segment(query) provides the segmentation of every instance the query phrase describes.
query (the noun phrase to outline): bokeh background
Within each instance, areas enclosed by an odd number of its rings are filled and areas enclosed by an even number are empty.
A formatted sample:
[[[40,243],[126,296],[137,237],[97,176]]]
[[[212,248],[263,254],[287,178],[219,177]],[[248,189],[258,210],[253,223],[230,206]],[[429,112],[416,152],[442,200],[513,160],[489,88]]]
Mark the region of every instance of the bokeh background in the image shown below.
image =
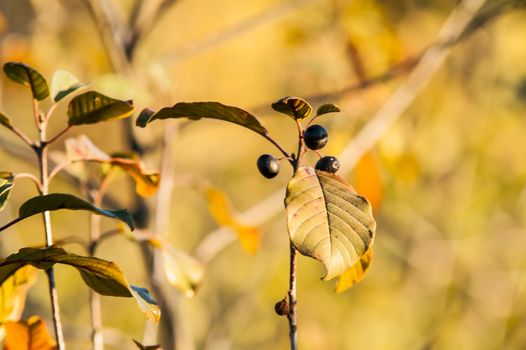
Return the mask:
[[[299,347],[303,349],[526,349],[526,54],[526,14],[520,1],[487,1],[472,32],[462,38],[422,92],[363,156],[352,171],[341,174],[372,202],[378,225],[373,264],[364,281],[342,294],[334,294],[334,283],[319,281],[325,272],[321,263],[301,257],[299,261],[298,299]],[[293,151],[297,142],[294,123],[269,109],[272,102],[286,95],[305,97],[316,107],[324,101],[338,104],[343,112],[318,119],[329,131],[329,143],[322,154],[338,156],[407,78],[420,54],[434,43],[444,22],[459,3],[455,1],[288,0],[144,1],[136,23],[131,20],[135,0],[0,0],[0,61],[22,61],[36,68],[50,80],[55,69],[66,69],[97,90],[114,97],[132,99],[138,111],[146,106],[155,109],[182,101],[218,101],[252,111],[286,149]],[[219,121],[205,120],[193,123],[159,121],[132,134],[146,149],[143,156],[147,168],[160,168],[163,146],[169,147],[164,177],[174,181],[171,201],[164,202],[163,218],[156,217],[156,197],[147,198],[149,227],[165,222],[162,234],[177,248],[197,256],[205,241],[218,249],[206,262],[206,273],[194,298],[187,298],[177,288],[162,287],[170,301],[178,349],[288,349],[288,322],[274,314],[273,304],[286,295],[288,279],[288,241],[284,211],[266,215],[283,204],[278,197],[259,205],[270,195],[284,189],[292,171],[283,164],[281,174],[270,182],[258,174],[255,163],[261,153],[276,153],[273,147],[253,132]],[[259,226],[262,242],[256,254],[248,254],[236,239],[224,245],[219,241],[233,234],[220,230],[208,210],[205,197],[186,180],[197,177],[224,191],[246,224]],[[90,349],[88,291],[75,271],[58,267],[57,278],[67,343],[71,349]],[[151,325],[129,299],[103,298],[103,318],[108,349],[134,349],[131,339],[155,341]],[[117,262],[131,283],[148,286],[149,280],[140,246],[121,235],[103,243],[98,256]],[[0,108],[24,131],[35,137],[29,92],[3,77],[0,84]],[[86,134],[105,152],[131,149],[125,125],[119,122],[76,128],[68,136]],[[36,172],[30,149],[19,148],[17,139],[0,130],[0,171]],[[24,246],[44,243],[40,219],[35,217],[1,234],[1,254],[5,256]],[[56,239],[72,235],[86,237],[88,229],[87,213],[52,213]],[[45,277],[43,272],[30,294],[24,316],[40,314],[51,327]],[[0,223],[14,218],[21,203],[34,194],[34,187],[22,181],[15,186],[9,204],[0,215]],[[121,207],[137,207],[131,180],[122,175],[109,192]],[[143,30],[129,59],[123,54],[122,43],[129,43],[131,22]],[[77,186],[65,178],[56,178],[51,190],[80,193]],[[55,112],[50,135],[64,128],[66,103]],[[381,82],[357,85],[386,72],[395,72]],[[149,6],[163,5],[159,13],[149,17]],[[76,245],[67,246],[71,251],[83,253]],[[103,221],[107,229],[116,223]]]

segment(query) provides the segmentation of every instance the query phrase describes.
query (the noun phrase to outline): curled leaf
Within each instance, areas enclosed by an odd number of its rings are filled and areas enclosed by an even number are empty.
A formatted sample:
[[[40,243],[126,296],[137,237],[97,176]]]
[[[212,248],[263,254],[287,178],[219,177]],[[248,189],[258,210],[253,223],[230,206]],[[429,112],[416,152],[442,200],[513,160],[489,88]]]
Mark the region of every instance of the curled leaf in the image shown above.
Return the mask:
[[[57,102],[64,98],[78,89],[86,85],[82,83],[73,75],[69,72],[65,70],[57,70],[52,77],[50,89],[52,98],[53,98],[54,102]]]
[[[217,119],[237,124],[254,131],[259,134],[264,135],[269,132],[260,123],[255,116],[244,110],[239,108],[222,104],[218,102],[191,102],[193,103],[180,102],[171,107],[166,107],[153,114],[151,110],[143,110],[136,122],[136,126],[143,127],[155,120],[160,119],[167,119],[188,118],[193,120],[197,120],[204,118]]]
[[[133,341],[137,347],[141,350],[154,350],[161,349],[161,346],[159,345],[150,345],[148,346],[144,345],[137,341],[133,339]]]
[[[38,72],[34,69],[23,63],[19,62],[7,62],[3,67],[4,72],[8,78],[15,82],[26,86],[31,89],[33,98],[39,101],[43,100],[49,96],[49,91],[47,83],[43,76]]]
[[[134,180],[136,184],[136,192],[142,196],[150,196],[156,193],[160,184],[160,176],[159,172],[146,170],[140,161],[120,154],[117,156],[111,156],[100,150],[86,135],[81,135],[76,138],[70,138],[65,141],[67,159],[72,162],[81,161],[86,161],[106,164],[117,167],[129,174]],[[83,172],[77,172],[81,177]]]
[[[257,227],[246,225],[242,223],[237,219],[225,194],[221,191],[215,188],[207,188],[205,191],[209,212],[218,224],[218,225],[230,228],[237,234],[242,245],[245,250],[250,253],[255,253],[259,249],[261,233]]]
[[[301,98],[297,97],[288,96],[281,99],[273,103],[271,106],[275,111],[291,116],[294,119],[303,119],[309,116],[312,112],[312,108],[308,102]]]
[[[285,202],[287,213],[289,235],[296,249],[304,255],[314,258],[323,262],[327,270],[324,280],[329,280],[340,276],[358,262],[370,248],[374,239],[376,224],[373,218],[370,204],[364,197],[360,196],[341,178],[334,174],[303,167],[298,170],[288,184]]]
[[[69,126],[78,125],[92,124],[104,121],[122,119],[131,116],[134,110],[133,104],[129,101],[125,101],[114,99],[94,91],[88,91],[73,98],[68,105],[68,122]]]

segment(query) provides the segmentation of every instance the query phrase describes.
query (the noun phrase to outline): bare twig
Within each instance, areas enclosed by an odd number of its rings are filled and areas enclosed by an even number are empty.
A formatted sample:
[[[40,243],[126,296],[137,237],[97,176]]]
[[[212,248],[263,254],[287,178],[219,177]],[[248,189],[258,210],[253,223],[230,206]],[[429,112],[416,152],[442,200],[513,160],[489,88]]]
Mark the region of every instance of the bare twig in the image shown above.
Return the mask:
[[[251,17],[234,26],[200,41],[195,42],[187,46],[166,53],[158,59],[162,62],[176,63],[197,55],[206,51],[248,32],[280,20],[300,8],[317,0],[297,0],[295,1],[282,1],[273,6],[261,13]]]
[[[17,136],[26,144],[30,147],[33,148],[34,146],[34,144],[32,140],[24,133],[19,129],[13,125],[9,125],[1,124],[3,125]]]
[[[14,175],[14,180],[25,178],[31,180],[35,185],[39,193],[42,192],[42,185],[40,181],[35,175],[28,173],[18,173]]]
[[[411,75],[391,96],[371,120],[343,150],[338,157],[342,166],[339,173],[347,174],[365,153],[371,149],[392,124],[396,120],[400,117],[405,110],[423,89],[450,52],[452,43],[458,42],[464,30],[474,17],[477,11],[485,0],[467,0],[462,2],[446,21],[437,38],[437,43],[425,51]],[[282,208],[283,191],[278,190],[239,216],[242,220],[256,224],[262,224],[276,215]],[[196,255],[204,261],[209,261],[227,245],[235,241],[236,237],[231,231],[220,228],[213,231],[201,242],[196,251]]]

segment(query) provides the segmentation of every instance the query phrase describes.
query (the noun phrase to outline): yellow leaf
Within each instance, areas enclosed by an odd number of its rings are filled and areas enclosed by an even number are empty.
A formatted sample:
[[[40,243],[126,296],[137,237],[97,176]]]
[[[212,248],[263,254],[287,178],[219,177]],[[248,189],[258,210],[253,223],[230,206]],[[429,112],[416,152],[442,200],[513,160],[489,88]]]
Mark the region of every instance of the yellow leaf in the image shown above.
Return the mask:
[[[5,350],[53,350],[57,348],[55,341],[50,336],[45,324],[39,316],[31,316],[27,321],[13,322],[7,322],[3,324],[6,333],[5,346]]]
[[[362,281],[371,263],[373,254],[372,251],[372,246],[354,265],[343,273],[339,279],[336,285],[336,292],[340,293],[350,288],[354,285]]]
[[[237,234],[243,248],[250,253],[256,253],[260,244],[260,232],[258,228],[253,226],[242,224],[244,223],[239,222],[232,210],[229,202],[225,194],[221,191],[215,188],[206,188],[205,193],[208,204],[208,208],[210,213],[218,225],[230,228]]]
[[[36,279],[35,267],[28,265],[19,269],[2,283],[0,287],[0,323],[8,321],[18,321],[22,314],[25,304],[26,297],[29,289],[34,283]]]
[[[188,297],[193,297],[202,280],[204,273],[204,266],[198,260],[184,252],[164,244],[162,248],[162,254],[163,270],[167,279],[171,285],[180,290]]]
[[[372,207],[377,209],[381,205],[383,198],[383,186],[379,171],[375,160],[371,154],[369,152],[363,156],[354,169],[354,182],[356,191],[368,199],[372,206]]]

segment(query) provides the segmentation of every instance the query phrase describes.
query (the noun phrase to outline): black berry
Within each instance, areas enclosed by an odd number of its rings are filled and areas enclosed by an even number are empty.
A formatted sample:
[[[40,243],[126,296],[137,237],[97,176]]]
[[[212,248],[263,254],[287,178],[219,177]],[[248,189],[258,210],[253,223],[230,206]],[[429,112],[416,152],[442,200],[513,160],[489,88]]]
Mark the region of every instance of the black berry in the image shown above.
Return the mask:
[[[276,313],[280,316],[285,316],[289,314],[289,306],[286,300],[284,299],[282,299],[275,304],[274,308]]]
[[[340,167],[339,161],[334,157],[330,156],[325,156],[318,160],[315,166],[316,169],[328,172],[334,173],[338,171]]]
[[[316,150],[323,148],[327,144],[328,138],[328,134],[325,128],[320,125],[311,125],[305,130],[304,135],[304,140],[306,145],[309,149]]]
[[[257,166],[261,174],[265,177],[271,179],[269,178],[274,178],[279,172],[279,163],[277,159],[271,155],[267,154],[263,154],[258,158],[257,162]]]

